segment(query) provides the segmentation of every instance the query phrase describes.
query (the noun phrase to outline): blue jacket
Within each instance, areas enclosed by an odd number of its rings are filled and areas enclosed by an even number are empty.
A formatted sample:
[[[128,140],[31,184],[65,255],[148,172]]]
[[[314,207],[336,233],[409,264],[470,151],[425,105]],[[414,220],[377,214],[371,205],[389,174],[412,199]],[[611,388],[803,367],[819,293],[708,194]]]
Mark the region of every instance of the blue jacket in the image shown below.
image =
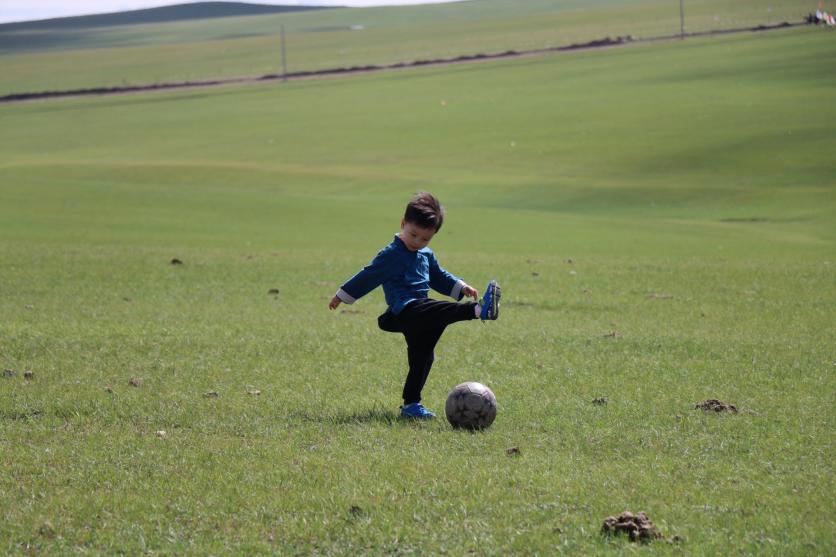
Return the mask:
[[[408,303],[414,300],[427,298],[430,288],[442,294],[447,295],[457,300],[462,298],[461,292],[464,282],[441,267],[431,249],[426,247],[416,251],[410,251],[400,238],[396,235],[393,241],[379,252],[371,262],[354,276],[341,286],[336,295],[345,303],[351,304],[382,284],[387,305],[394,314],[399,314]]]

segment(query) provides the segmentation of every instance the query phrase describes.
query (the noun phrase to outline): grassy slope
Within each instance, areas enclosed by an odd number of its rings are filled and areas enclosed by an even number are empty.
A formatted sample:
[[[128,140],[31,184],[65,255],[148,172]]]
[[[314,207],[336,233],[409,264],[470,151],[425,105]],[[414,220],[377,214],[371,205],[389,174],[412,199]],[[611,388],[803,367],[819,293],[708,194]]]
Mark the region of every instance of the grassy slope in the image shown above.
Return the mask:
[[[647,511],[666,533],[684,535],[687,554],[828,554],[833,552],[833,430],[834,188],[833,77],[816,62],[834,55],[830,36],[805,30],[281,86],[35,103],[0,108],[0,278],[5,294],[0,300],[0,359],[3,367],[36,370],[36,380],[3,379],[0,403],[0,537],[5,549],[186,552],[480,553],[607,554],[624,552],[626,543],[601,541],[596,531],[604,517],[627,508]],[[446,266],[479,286],[494,275],[505,285],[505,311],[499,323],[450,327],[425,393],[428,404],[439,409],[449,386],[468,378],[493,386],[503,408],[493,429],[477,436],[450,431],[443,422],[415,426],[391,422],[403,369],[402,343],[373,325],[383,301],[376,292],[346,313],[329,314],[324,308],[332,291],[389,239],[406,196],[424,186],[438,193],[449,207],[448,223],[433,244]],[[739,416],[701,415],[692,404],[712,396],[741,405]],[[673,546],[652,544],[646,553],[681,553]],[[588,402],[601,394],[611,398],[603,409]],[[126,386],[131,375],[144,378],[141,389]],[[187,262],[182,268],[167,265],[173,255]],[[505,456],[510,446],[520,446],[520,458]]]
[[[175,4],[152,8],[79,16],[65,17],[0,24],[0,32],[5,33],[25,31],[84,31],[99,27],[109,27],[125,25],[138,25],[167,23],[186,20],[201,20],[232,17],[255,16],[269,14],[318,10],[327,8],[311,6],[290,6],[255,4],[221,1],[219,2],[200,2],[188,4]],[[37,48],[37,45],[29,44],[28,48]]]
[[[290,70],[307,70],[356,65],[388,63],[515,49],[520,50],[584,42],[606,36],[632,35],[644,37],[679,33],[679,10],[675,2],[656,0],[629,2],[622,0],[597,0],[593,2],[541,0],[519,3],[496,0],[414,7],[328,10],[320,12],[193,21],[59,31],[0,31],[0,93],[184,80],[222,76],[259,75],[280,71],[279,25],[286,25]],[[800,0],[770,1],[771,12],[759,1],[704,0],[688,2],[687,29],[693,31],[750,26],[768,22],[800,20],[810,7]],[[363,30],[352,30],[352,26],[363,26]]]

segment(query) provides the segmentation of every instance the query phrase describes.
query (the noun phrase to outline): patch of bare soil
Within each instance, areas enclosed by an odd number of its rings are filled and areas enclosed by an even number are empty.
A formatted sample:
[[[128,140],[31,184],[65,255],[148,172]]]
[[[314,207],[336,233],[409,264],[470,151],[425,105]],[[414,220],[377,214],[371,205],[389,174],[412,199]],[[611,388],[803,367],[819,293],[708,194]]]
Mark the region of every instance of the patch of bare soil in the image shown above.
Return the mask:
[[[718,413],[722,412],[737,413],[738,411],[736,406],[716,399],[708,399],[699,403],[695,407],[695,409],[700,409],[704,411],[713,411]]]
[[[617,517],[610,516],[605,519],[602,528],[602,533],[615,536],[623,533],[628,535],[631,541],[637,541],[646,542],[664,537],[644,512],[640,512],[635,514],[629,511],[625,511]]]

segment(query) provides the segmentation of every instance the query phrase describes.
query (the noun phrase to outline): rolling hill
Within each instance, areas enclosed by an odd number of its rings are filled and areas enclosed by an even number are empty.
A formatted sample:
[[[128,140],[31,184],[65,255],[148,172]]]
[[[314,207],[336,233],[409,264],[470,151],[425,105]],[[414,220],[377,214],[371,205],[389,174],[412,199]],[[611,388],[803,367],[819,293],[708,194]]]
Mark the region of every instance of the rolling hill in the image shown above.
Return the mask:
[[[240,2],[197,2],[199,3],[180,4],[144,9],[79,16],[0,24],[0,33],[18,31],[86,29],[104,27],[196,20],[310,11],[314,10],[333,9],[333,7],[316,6],[265,5]]]
[[[627,35],[642,38],[677,35],[681,29],[678,4],[667,0],[531,0],[520,4],[501,0],[480,0],[428,5],[367,8],[345,8],[242,15],[209,17],[194,10],[209,3],[147,10],[162,21],[142,24],[144,10],[122,14],[133,23],[93,26],[96,21],[103,25],[113,14],[29,23],[54,27],[23,28],[18,24],[0,25],[0,95],[18,93],[260,76],[281,71],[280,28],[285,29],[288,71],[297,72],[370,65],[383,65],[477,54],[550,48]],[[686,5],[685,32],[706,32],[801,20],[805,12],[797,0],[776,0],[766,7],[760,0],[707,0]],[[265,7],[234,3],[259,10]]]

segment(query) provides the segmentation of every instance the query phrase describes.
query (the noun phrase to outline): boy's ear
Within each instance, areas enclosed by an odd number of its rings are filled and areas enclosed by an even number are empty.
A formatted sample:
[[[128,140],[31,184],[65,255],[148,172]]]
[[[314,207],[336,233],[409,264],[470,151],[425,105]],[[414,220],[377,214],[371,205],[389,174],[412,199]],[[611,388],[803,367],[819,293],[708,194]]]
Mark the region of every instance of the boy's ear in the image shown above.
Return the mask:
[[[402,217],[400,225],[402,229],[403,229],[403,228],[405,224],[405,219],[403,218]]]

